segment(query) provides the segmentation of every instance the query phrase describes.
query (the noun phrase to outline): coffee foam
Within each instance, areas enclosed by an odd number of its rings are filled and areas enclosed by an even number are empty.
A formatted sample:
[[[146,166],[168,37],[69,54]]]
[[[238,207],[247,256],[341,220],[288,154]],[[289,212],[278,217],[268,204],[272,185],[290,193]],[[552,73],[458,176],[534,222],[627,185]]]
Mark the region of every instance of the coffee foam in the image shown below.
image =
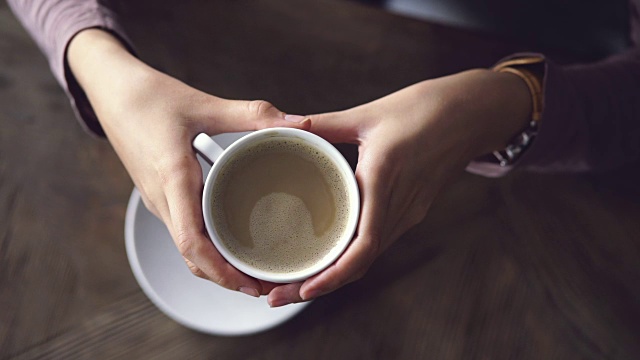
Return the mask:
[[[295,139],[270,138],[259,142],[233,156],[223,168],[214,186],[211,205],[214,222],[218,235],[229,251],[242,261],[261,270],[279,273],[291,273],[309,268],[326,256],[342,237],[347,225],[349,209],[349,200],[346,183],[337,166],[327,155],[311,146]],[[283,153],[292,154],[313,164],[318,170],[331,197],[335,212],[333,218],[326,224],[315,224],[311,211],[303,199],[288,191],[274,191],[264,195],[253,205],[247,226],[250,240],[242,242],[230,228],[225,202],[233,201],[225,196],[232,187],[233,175],[250,164]],[[322,196],[322,189],[312,188],[304,191],[316,191]]]

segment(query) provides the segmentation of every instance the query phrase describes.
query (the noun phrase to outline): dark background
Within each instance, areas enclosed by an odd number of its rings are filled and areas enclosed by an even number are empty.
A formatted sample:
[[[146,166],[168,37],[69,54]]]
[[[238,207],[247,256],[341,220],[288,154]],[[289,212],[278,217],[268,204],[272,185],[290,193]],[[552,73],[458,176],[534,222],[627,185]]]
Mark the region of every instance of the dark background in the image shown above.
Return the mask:
[[[358,2],[380,7],[396,13],[458,27],[481,31],[512,39],[572,53],[584,58],[597,58],[622,50],[628,45],[629,21],[627,0],[514,0],[485,0],[481,1],[465,0],[351,0]]]

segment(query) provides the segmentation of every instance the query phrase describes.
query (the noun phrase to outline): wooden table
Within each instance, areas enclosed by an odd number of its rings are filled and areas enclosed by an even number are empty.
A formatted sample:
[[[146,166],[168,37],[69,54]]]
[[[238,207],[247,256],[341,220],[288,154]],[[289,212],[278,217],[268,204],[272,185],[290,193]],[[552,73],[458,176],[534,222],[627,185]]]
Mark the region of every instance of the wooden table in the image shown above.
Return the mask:
[[[162,314],[143,295],[129,269],[123,242],[124,213],[132,182],[107,142],[86,135],[74,120],[66,98],[53,79],[42,56],[2,2],[0,6],[0,304],[0,358],[171,359],[563,359],[640,358],[640,176],[632,168],[601,175],[541,175],[517,173],[496,181],[465,174],[438,197],[427,219],[386,252],[364,279],[318,300],[290,322],[262,334],[233,338],[208,336],[185,329]],[[498,39],[392,15],[382,11],[342,1],[249,0],[235,1],[185,1],[174,7],[171,1],[141,1],[136,4],[122,0],[117,7],[142,59],[198,88],[229,98],[264,98],[293,113],[310,113],[344,108],[370,100],[420,80],[476,66],[487,66],[508,53],[528,48]]]

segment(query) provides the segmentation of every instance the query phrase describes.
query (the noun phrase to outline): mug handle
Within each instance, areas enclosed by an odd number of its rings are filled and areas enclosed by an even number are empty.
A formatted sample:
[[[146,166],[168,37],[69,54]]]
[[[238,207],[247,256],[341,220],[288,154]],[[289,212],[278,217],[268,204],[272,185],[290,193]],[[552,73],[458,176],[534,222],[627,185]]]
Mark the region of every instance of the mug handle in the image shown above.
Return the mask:
[[[192,143],[193,146],[200,155],[211,165],[219,158],[224,151],[224,149],[213,140],[210,137],[210,136],[204,133],[199,133],[195,138]]]

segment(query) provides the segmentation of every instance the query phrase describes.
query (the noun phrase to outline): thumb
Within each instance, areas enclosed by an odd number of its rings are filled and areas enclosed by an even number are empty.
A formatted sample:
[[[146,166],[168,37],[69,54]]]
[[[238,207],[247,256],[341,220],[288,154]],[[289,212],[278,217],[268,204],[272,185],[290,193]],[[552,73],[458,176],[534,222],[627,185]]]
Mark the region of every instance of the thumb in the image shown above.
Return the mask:
[[[250,101],[238,100],[229,100],[216,98],[215,111],[212,120],[207,122],[206,131],[210,134],[229,132],[233,132],[250,131],[274,127],[287,127],[308,130],[310,123],[308,117],[287,114],[281,111],[272,104],[263,100],[254,100]]]
[[[347,110],[338,112],[310,115],[310,126],[309,131],[333,143],[359,143],[359,135],[363,123],[359,121],[352,110]]]

